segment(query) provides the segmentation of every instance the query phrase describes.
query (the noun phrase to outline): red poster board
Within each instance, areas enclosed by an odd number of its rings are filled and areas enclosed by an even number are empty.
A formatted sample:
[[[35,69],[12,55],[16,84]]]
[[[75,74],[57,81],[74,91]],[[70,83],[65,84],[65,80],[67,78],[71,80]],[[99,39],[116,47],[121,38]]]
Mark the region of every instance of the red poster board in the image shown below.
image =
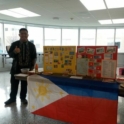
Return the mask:
[[[106,78],[115,79],[116,77],[117,58],[117,46],[78,46],[77,49],[77,75],[90,76],[100,78]]]

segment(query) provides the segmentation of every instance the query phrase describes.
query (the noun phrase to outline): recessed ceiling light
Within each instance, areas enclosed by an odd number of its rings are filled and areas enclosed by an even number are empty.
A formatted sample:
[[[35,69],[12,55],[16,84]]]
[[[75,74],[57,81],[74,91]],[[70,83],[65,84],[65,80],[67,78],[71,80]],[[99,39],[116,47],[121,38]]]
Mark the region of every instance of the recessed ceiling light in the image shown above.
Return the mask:
[[[0,13],[6,15],[18,18],[22,18],[27,17],[25,15],[21,15],[17,13],[12,12],[8,10],[4,10],[0,11]]]
[[[102,24],[112,24],[112,21],[110,20],[99,20],[99,23]]]
[[[123,23],[124,23],[124,19],[114,19],[112,20],[114,24]]]
[[[40,16],[40,15],[25,9],[21,8],[16,8],[12,9],[8,9],[11,11],[19,14],[28,16],[29,17]]]
[[[1,10],[0,13],[2,14],[14,17],[19,18],[32,17],[40,16],[40,15],[27,10],[22,8],[13,8],[15,9]]]
[[[89,10],[91,11],[92,10],[97,10],[106,9],[106,7],[103,0],[80,0],[83,5]]]
[[[120,8],[124,7],[124,0],[105,0],[108,8],[110,9],[113,8]]]

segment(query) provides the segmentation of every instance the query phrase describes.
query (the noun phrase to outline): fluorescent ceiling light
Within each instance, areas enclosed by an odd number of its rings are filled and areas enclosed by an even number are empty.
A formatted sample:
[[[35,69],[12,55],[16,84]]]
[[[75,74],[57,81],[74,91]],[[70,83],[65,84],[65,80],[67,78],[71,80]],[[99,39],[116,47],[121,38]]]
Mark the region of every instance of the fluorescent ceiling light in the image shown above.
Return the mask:
[[[108,8],[110,9],[113,8],[120,8],[124,7],[124,0],[105,0]]]
[[[99,20],[99,23],[102,24],[112,24],[112,21],[110,20]]]
[[[123,23],[124,23],[124,19],[114,19],[112,20],[114,24]]]
[[[19,18],[32,17],[40,16],[40,15],[27,10],[22,8],[13,8],[15,9],[1,10],[0,13],[2,14],[14,17]]]
[[[13,9],[9,9],[10,11],[21,14],[21,15],[25,15],[29,17],[40,16],[40,15],[32,12],[28,10],[21,8],[17,8]]]
[[[91,11],[92,10],[97,10],[106,9],[106,7],[103,0],[80,0],[83,5],[89,10]]]
[[[0,13],[6,15],[18,18],[22,18],[27,17],[25,15],[21,15],[17,13],[12,12],[8,10],[4,10],[0,11]]]

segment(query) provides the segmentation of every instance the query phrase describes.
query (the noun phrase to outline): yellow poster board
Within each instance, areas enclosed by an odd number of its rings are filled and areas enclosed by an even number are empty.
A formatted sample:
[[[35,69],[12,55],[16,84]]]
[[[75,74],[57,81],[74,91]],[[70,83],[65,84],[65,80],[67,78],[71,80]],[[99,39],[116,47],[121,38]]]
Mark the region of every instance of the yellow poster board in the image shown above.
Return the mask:
[[[77,74],[76,73],[76,46],[44,46],[44,72],[62,73],[68,72],[68,74],[73,75]]]

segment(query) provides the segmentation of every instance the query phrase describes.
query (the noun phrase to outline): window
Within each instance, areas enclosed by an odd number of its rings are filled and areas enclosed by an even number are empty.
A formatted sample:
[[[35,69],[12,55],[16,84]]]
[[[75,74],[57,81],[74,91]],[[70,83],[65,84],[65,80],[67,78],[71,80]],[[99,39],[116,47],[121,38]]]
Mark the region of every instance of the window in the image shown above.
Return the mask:
[[[95,43],[96,31],[95,29],[81,29],[80,32],[80,45],[83,46],[95,46]]]
[[[4,47],[3,40],[3,26],[0,22],[0,53],[3,53],[4,52],[4,48],[3,50]]]
[[[34,43],[36,47],[37,52],[42,53],[43,53],[43,28],[39,27],[34,27],[28,26],[29,38],[28,38],[30,42]]]
[[[19,40],[19,30],[20,28],[24,28],[24,26],[22,25],[15,25],[9,24],[5,24],[4,26],[5,40],[5,46],[10,46],[12,42],[17,41],[15,40]]]
[[[45,28],[45,46],[60,46],[61,44],[61,29],[47,28]]]
[[[77,46],[78,44],[78,29],[62,29],[62,45],[65,46]]]
[[[98,29],[97,32],[97,45],[100,46],[113,46],[114,44],[114,29]]]
[[[116,29],[116,34],[115,45],[118,46],[118,52],[122,53],[123,52],[124,54],[124,29]]]

